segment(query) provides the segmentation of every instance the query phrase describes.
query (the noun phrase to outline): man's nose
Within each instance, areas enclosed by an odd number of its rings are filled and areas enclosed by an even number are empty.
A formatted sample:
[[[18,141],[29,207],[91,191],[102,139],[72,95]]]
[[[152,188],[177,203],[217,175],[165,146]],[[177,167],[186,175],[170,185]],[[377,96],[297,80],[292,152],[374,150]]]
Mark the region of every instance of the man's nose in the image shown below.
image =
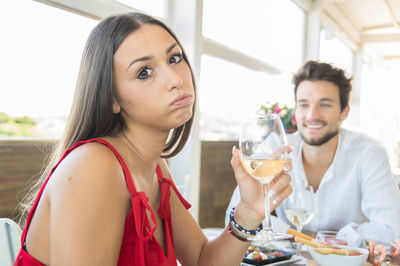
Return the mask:
[[[319,117],[319,110],[318,106],[312,105],[308,108],[308,109],[306,113],[306,118],[309,119],[315,119]]]

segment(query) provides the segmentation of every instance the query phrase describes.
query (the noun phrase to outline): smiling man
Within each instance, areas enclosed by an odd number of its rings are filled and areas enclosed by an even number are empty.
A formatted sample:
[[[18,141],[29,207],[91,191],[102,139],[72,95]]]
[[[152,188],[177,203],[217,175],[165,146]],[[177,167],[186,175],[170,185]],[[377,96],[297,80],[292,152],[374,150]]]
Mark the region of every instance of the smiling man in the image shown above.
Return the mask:
[[[400,237],[400,192],[394,182],[386,152],[378,142],[364,135],[341,128],[341,124],[347,117],[349,113],[349,100],[351,89],[351,78],[347,78],[344,71],[329,64],[313,61],[307,61],[293,77],[298,132],[287,136],[294,149],[290,155],[293,162],[293,168],[290,173],[294,190],[310,185],[313,187],[317,204],[314,217],[303,229],[313,236],[317,231],[328,230],[333,230],[345,233],[351,246],[360,246],[366,240],[373,240],[388,247],[391,241]],[[279,206],[276,210],[278,217],[290,225],[285,215],[283,206]],[[236,205],[239,197],[239,192],[236,188],[228,209]]]
[[[313,219],[304,229],[314,233],[321,230],[337,230],[346,234],[350,245],[361,245],[363,241],[371,239],[388,247],[391,241],[400,236],[400,193],[394,182],[386,152],[378,142],[364,135],[341,128],[341,124],[347,117],[349,113],[349,100],[351,88],[351,78],[347,78],[344,71],[329,64],[312,61],[307,61],[293,77],[298,132],[294,136],[294,149],[292,153],[293,167],[291,172],[293,189],[310,185],[314,188],[318,208]],[[279,207],[277,211],[279,217],[287,222],[283,208]]]

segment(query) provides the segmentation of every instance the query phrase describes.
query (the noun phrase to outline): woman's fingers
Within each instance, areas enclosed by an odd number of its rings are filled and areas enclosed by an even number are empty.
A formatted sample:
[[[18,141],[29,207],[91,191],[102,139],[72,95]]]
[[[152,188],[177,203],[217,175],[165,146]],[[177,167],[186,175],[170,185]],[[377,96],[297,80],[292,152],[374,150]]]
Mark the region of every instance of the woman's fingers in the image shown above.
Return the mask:
[[[291,178],[287,173],[283,172],[282,173],[273,179],[270,184],[270,199],[271,209],[275,209],[285,198],[289,196],[292,191],[292,188],[290,184]]]
[[[245,176],[249,175],[248,174],[241,163],[240,154],[237,148],[234,146],[232,150],[232,154],[231,165],[234,171],[235,177],[237,181],[237,182]]]
[[[279,193],[275,193],[274,195],[270,197],[270,209],[271,211],[278,207],[282,202],[284,200],[292,193],[292,187],[290,184],[287,186],[281,191]]]
[[[283,171],[286,172],[290,172],[288,171],[292,170],[293,166],[292,160],[291,159],[287,159],[287,160],[284,166],[283,167]]]

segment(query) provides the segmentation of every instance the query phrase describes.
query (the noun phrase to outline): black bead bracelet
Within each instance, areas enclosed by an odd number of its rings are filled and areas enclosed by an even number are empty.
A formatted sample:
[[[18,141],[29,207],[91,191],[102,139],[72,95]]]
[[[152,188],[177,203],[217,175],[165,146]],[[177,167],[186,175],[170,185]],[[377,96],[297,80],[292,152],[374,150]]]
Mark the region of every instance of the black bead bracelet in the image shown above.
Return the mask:
[[[260,232],[261,231],[263,227],[262,222],[260,225],[257,229],[253,230],[248,230],[243,228],[243,227],[236,223],[236,221],[234,219],[234,213],[235,207],[231,209],[230,216],[230,224],[240,231],[248,235],[253,236]]]

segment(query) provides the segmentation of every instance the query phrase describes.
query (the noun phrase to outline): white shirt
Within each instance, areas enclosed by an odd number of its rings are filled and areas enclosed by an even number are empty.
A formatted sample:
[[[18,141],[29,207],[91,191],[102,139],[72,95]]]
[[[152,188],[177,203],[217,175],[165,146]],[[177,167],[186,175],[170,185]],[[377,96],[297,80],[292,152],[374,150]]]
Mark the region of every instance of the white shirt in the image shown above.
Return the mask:
[[[339,135],[339,141],[334,160],[324,175],[316,193],[317,210],[311,222],[303,227],[304,230],[316,232],[322,230],[330,230],[341,231],[347,235],[349,246],[359,246],[366,240],[373,240],[387,248],[394,239],[400,237],[400,192],[395,183],[391,171],[386,152],[379,143],[363,135],[346,130],[341,128]],[[294,149],[290,156],[293,161],[293,168],[290,173],[292,186],[295,188],[308,183],[302,163],[302,148],[303,142],[297,132],[289,139],[289,143],[294,144]],[[284,213],[283,207],[279,206],[276,210],[278,218],[290,224]],[[239,192],[236,188],[229,207],[236,206],[240,198]]]

